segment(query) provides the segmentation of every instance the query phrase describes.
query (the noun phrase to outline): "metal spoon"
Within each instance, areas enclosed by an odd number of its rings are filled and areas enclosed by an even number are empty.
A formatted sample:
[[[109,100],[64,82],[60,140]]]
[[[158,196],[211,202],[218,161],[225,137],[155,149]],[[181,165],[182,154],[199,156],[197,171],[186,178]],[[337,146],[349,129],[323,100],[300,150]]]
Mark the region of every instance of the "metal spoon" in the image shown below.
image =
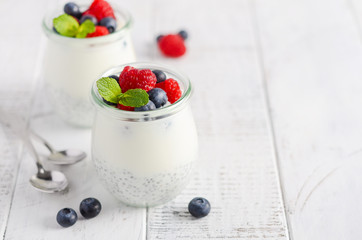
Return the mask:
[[[59,151],[55,150],[47,141],[35,133],[33,131],[29,130],[30,134],[43,144],[50,152],[51,153],[47,158],[54,164],[65,165],[69,164],[73,164],[82,160],[86,157],[86,153],[80,150],[74,149],[70,149]]]
[[[68,182],[64,174],[58,171],[49,171],[45,170],[42,164],[41,164],[39,156],[34,147],[32,143],[28,138],[24,137],[24,139],[35,158],[38,172],[30,178],[30,182],[32,186],[41,191],[49,193],[59,192],[64,190],[68,187]]]

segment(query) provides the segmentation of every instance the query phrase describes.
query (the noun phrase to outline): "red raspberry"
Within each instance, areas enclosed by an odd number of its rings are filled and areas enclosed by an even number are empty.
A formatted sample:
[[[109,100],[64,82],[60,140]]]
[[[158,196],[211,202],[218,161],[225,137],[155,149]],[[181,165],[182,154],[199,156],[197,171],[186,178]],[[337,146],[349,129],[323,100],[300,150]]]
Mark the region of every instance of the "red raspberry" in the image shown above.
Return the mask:
[[[179,85],[177,81],[171,78],[156,84],[156,88],[160,88],[164,90],[166,92],[168,99],[168,101],[172,104],[178,100],[182,95],[182,93]]]
[[[107,28],[102,26],[96,26],[95,28],[95,32],[91,33],[88,34],[87,37],[88,38],[101,36],[109,34],[109,32]]]
[[[119,84],[122,90],[122,92],[125,92],[130,89],[142,89],[146,91],[148,91],[155,87],[156,81],[157,81],[156,77],[152,72],[151,70],[147,69],[136,69],[129,66],[126,66],[120,75],[119,80]]]
[[[134,107],[126,106],[119,104],[117,104],[117,108],[122,110],[129,111],[134,111]]]
[[[160,38],[158,42],[158,45],[161,51],[165,56],[174,57],[179,57],[185,54],[186,50],[186,48],[184,44],[184,40],[180,35],[176,35],[170,34]]]
[[[106,17],[113,17],[115,20],[115,16],[112,8],[108,2],[103,0],[94,0],[90,7],[89,8],[83,15],[86,13],[92,15],[96,17],[98,21]]]

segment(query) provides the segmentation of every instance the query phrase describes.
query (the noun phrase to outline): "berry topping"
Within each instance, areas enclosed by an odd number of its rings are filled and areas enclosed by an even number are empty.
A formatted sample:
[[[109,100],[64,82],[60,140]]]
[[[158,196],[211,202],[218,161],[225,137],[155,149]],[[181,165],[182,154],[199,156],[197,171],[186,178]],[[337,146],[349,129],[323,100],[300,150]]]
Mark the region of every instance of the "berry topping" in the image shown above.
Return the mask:
[[[77,214],[73,209],[69,208],[62,208],[57,214],[56,219],[59,225],[60,225],[63,227],[69,227],[73,225],[74,225],[78,218]]]
[[[134,111],[147,111],[156,109],[156,107],[154,103],[150,100],[149,101],[146,105],[139,107],[134,108]]]
[[[181,30],[178,34],[179,35],[185,40],[188,38],[188,34],[185,30]]]
[[[109,33],[113,33],[116,29],[117,28],[117,24],[115,19],[111,17],[106,17],[102,19],[99,24],[102,26],[106,27],[108,29]]]
[[[103,0],[94,0],[88,10],[90,14],[95,16],[99,22],[100,21],[106,17],[111,17],[115,19],[115,16],[112,8],[108,2]]]
[[[83,217],[87,219],[96,217],[100,212],[102,208],[101,204],[97,199],[93,198],[87,198],[83,200],[82,201],[80,204],[80,213],[81,213]]]
[[[97,19],[93,15],[87,14],[85,15],[83,15],[80,19],[80,23],[82,23],[86,20],[88,19],[94,23],[94,25],[97,25],[98,23]]]
[[[82,16],[82,13],[81,13],[78,5],[72,2],[70,2],[66,4],[65,3],[64,10],[65,13],[75,17],[78,19]]]
[[[157,83],[165,81],[166,79],[167,78],[165,73],[159,70],[153,70],[152,72],[154,73],[157,79]]]
[[[184,44],[184,40],[180,35],[176,35],[170,34],[160,38],[158,42],[158,45],[161,51],[165,56],[172,57],[179,57],[185,54],[186,50],[186,48]]]
[[[156,77],[152,72],[151,70],[147,69],[137,69],[129,67],[128,69],[126,66],[120,75],[119,82],[119,84],[122,90],[122,92],[124,92],[130,89],[142,89],[146,91],[148,91],[155,87],[156,81],[157,81]]]
[[[117,104],[117,108],[121,110],[129,111],[133,111],[136,109],[134,107],[126,106],[125,106],[121,104]]]
[[[159,88],[154,88],[149,91],[148,90],[149,99],[153,102],[157,109],[163,106],[167,103],[168,99],[168,98],[165,91],[163,89]]]
[[[111,75],[107,77],[115,79],[118,83],[119,79],[119,76],[115,75]]]
[[[168,99],[168,101],[172,104],[178,100],[182,95],[182,93],[179,85],[177,81],[173,79],[170,78],[160,83],[157,83],[156,86],[157,88],[161,88],[162,89],[166,92]]]
[[[201,218],[206,216],[209,214],[211,207],[209,201],[206,199],[201,197],[197,197],[193,199],[189,202],[188,209],[191,215],[197,218]]]
[[[87,38],[97,37],[102,36],[109,34],[109,32],[107,28],[102,26],[95,26],[95,31],[93,33],[89,33],[87,36]]]

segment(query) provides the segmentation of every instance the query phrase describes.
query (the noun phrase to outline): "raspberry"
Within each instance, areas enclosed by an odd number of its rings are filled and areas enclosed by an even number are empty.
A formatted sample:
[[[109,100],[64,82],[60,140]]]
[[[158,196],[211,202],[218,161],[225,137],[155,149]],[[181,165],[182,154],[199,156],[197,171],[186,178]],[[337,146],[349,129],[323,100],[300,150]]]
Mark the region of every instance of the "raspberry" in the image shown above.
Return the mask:
[[[124,69],[120,75],[119,80],[119,84],[122,90],[122,92],[125,92],[130,89],[137,89],[135,88],[142,89],[148,91],[154,88],[157,80],[155,75],[153,74],[151,70],[147,69],[136,69],[128,66],[124,68]]]
[[[86,10],[87,14],[94,15],[97,19],[99,21],[106,17],[111,17],[115,19],[115,16],[112,8],[108,2],[103,0],[94,0],[93,2],[87,11]]]
[[[134,111],[134,107],[125,106],[120,104],[117,104],[117,108],[122,110],[129,111]]]
[[[179,35],[176,35],[170,34],[160,38],[158,41],[158,45],[161,51],[165,56],[174,57],[179,57],[185,54],[186,50],[186,47],[185,47],[183,38]]]
[[[177,81],[171,78],[156,84],[156,88],[160,88],[164,90],[166,92],[168,99],[168,101],[172,104],[178,100],[182,95],[182,93],[179,85]]]
[[[95,28],[95,32],[91,33],[88,34],[87,37],[88,38],[101,36],[109,34],[109,32],[107,28],[102,26],[96,26]]]

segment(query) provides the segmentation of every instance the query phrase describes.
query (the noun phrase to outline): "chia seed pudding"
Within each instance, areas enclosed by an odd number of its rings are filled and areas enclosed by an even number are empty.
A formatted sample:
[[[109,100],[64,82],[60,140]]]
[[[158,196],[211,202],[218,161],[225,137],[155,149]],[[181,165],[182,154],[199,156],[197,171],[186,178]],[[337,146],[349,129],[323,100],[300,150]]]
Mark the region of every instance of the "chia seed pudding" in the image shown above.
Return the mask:
[[[106,104],[98,93],[97,85],[93,84],[92,95],[92,100],[96,108],[96,115],[92,131],[92,158],[98,175],[104,185],[113,195],[126,204],[139,207],[152,206],[162,204],[177,196],[188,183],[198,152],[198,143],[196,129],[188,100],[191,94],[191,84],[185,76],[167,67],[148,63],[134,63],[129,65],[139,68],[158,69],[163,71],[170,77],[177,80],[182,90],[182,95],[180,99],[172,104],[168,104],[154,110],[138,112],[121,110]],[[108,70],[103,76],[107,76],[120,73],[125,65]]]
[[[112,33],[104,36],[89,38],[73,38],[60,35],[53,30],[53,19],[63,13],[61,7],[45,16],[43,22],[43,29],[48,39],[47,42],[44,56],[43,75],[49,98],[56,111],[61,117],[65,121],[76,126],[91,127],[93,119],[87,119],[93,117],[92,106],[89,100],[89,90],[93,82],[102,72],[111,67],[123,63],[135,61],[135,55],[132,41],[130,33],[132,19],[129,13],[118,8],[114,8],[114,12],[117,22],[117,29]],[[87,10],[83,6],[82,11]]]

